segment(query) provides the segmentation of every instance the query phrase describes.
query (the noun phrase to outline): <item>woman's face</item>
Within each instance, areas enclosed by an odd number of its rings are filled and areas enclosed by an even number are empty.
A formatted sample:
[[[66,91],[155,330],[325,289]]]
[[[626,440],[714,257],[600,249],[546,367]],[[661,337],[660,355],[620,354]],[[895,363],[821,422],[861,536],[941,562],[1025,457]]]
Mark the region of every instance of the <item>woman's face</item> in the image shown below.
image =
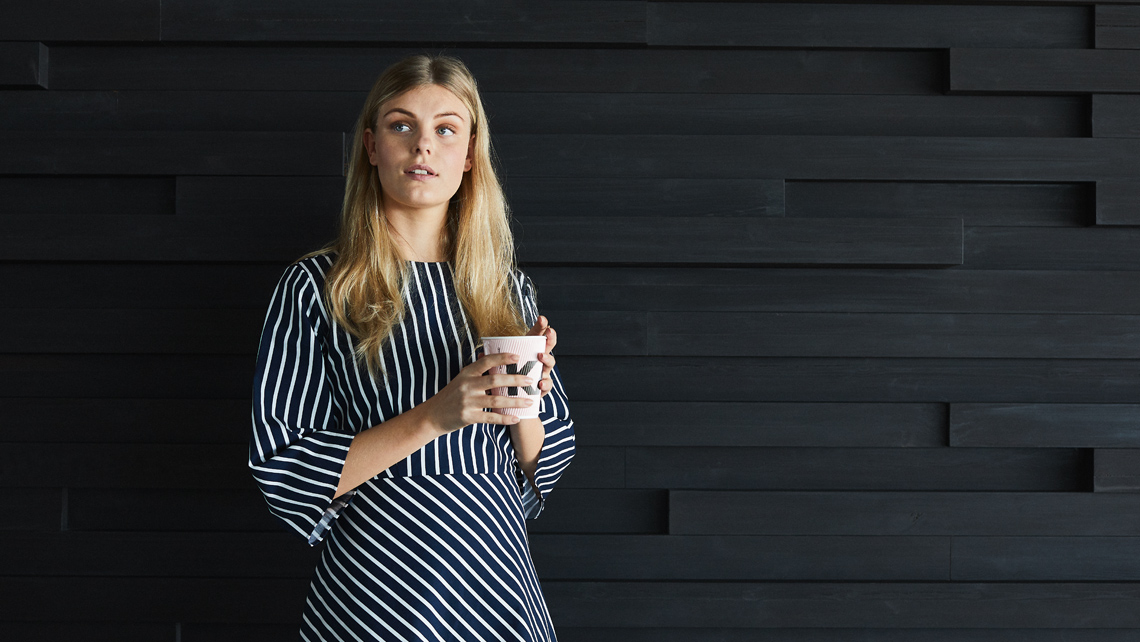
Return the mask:
[[[448,202],[458,190],[465,172],[471,170],[474,139],[471,129],[470,113],[462,101],[447,89],[438,85],[426,85],[409,90],[385,102],[380,107],[376,131],[365,129],[364,142],[372,165],[376,167],[382,188],[385,209],[405,209],[409,215],[424,210],[446,211]]]

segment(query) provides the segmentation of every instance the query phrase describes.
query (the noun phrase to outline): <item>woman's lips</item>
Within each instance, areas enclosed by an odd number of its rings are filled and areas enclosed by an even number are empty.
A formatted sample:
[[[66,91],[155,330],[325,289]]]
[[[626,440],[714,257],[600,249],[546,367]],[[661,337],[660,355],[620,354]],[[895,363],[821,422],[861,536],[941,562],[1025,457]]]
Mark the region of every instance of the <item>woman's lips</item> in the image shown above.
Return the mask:
[[[436,178],[437,176],[433,174],[418,174],[409,170],[407,173],[406,171],[404,175],[414,180],[425,181]]]

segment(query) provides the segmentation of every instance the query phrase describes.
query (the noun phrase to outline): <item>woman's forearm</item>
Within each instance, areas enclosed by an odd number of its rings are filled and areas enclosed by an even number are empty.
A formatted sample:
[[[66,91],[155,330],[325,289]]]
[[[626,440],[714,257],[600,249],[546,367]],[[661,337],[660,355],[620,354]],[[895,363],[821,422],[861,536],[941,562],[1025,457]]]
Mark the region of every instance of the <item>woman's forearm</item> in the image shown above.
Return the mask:
[[[443,433],[431,420],[424,402],[397,416],[358,433],[351,442],[341,474],[335,498],[356,487],[393,465],[401,461]]]
[[[537,493],[539,489],[534,478],[540,451],[545,438],[545,430],[540,418],[523,418],[516,424],[510,426],[510,435],[520,466]]]

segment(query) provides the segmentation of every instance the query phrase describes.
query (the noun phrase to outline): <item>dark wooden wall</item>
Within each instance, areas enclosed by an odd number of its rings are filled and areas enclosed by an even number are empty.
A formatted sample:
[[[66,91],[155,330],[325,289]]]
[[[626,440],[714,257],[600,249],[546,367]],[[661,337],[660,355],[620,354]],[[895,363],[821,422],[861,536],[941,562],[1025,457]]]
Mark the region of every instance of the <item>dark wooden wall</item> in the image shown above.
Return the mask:
[[[0,20],[0,640],[293,640],[317,553],[271,518],[246,469],[252,370],[265,305],[283,265],[331,237],[341,199],[344,148],[362,99],[381,69],[410,51],[446,51],[465,59],[480,81],[519,234],[520,256],[561,339],[557,350],[576,421],[579,453],[532,527],[532,549],[560,638],[569,642],[1137,640],[1140,618],[1140,5],[1034,2],[781,4],[518,0],[411,4],[161,0],[4,2]]]

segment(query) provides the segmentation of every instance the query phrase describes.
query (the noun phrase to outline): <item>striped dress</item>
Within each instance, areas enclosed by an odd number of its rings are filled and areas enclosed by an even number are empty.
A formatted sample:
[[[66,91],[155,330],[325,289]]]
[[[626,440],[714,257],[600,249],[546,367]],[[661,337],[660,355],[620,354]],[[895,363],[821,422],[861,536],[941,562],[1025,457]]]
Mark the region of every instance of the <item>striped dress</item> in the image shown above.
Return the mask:
[[[545,436],[535,473],[538,494],[520,470],[507,426],[474,423],[442,436],[339,498],[333,498],[353,435],[402,413],[434,395],[475,358],[478,338],[468,331],[465,313],[455,295],[451,265],[446,262],[412,262],[413,273],[404,291],[407,313],[383,350],[388,380],[372,378],[366,367],[353,364],[354,338],[330,318],[320,294],[334,255],[326,253],[290,264],[276,285],[263,326],[254,379],[249,466],[271,512],[312,546],[325,542],[302,609],[300,640],[488,640],[551,641],[557,639],[532,561],[524,520],[539,516],[547,496],[576,451],[574,431],[557,365],[552,372],[553,389],[539,405]],[[538,317],[535,289],[529,277],[516,268],[511,288],[530,328]]]

